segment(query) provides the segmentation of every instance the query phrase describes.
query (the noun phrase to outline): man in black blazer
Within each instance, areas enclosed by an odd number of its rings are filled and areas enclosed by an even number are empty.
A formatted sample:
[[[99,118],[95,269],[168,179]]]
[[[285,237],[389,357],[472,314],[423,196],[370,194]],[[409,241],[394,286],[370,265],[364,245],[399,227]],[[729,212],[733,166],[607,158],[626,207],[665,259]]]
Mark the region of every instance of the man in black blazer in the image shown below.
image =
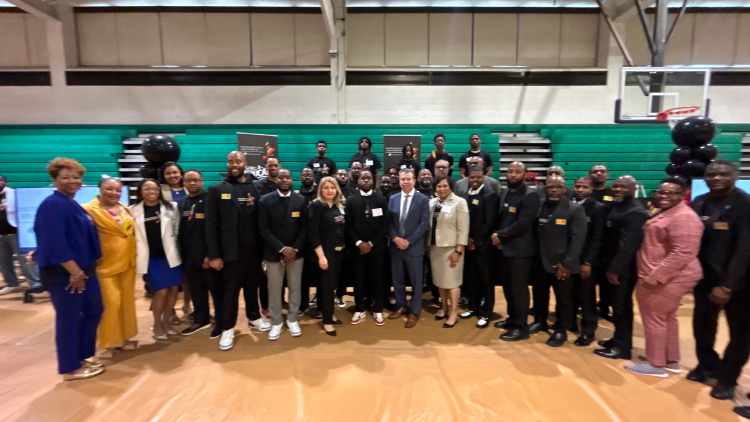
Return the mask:
[[[187,281],[195,311],[195,316],[191,325],[183,330],[181,334],[187,336],[208,327],[210,323],[209,291],[214,304],[214,314],[217,321],[209,337],[216,338],[221,334],[220,320],[222,313],[222,305],[223,297],[221,288],[214,278],[214,272],[209,269],[207,251],[205,222],[206,218],[206,202],[207,194],[204,190],[203,175],[197,170],[187,170],[183,176],[183,183],[189,196],[180,205],[181,216],[178,234],[178,244]]]
[[[587,231],[586,240],[581,255],[581,266],[580,273],[574,276],[574,307],[573,312],[574,318],[573,327],[577,326],[575,319],[579,305],[582,311],[580,334],[575,342],[576,346],[589,346],[595,339],[595,331],[598,324],[598,315],[596,311],[596,287],[595,282],[599,277],[604,278],[599,259],[599,253],[601,249],[607,210],[601,203],[592,198],[593,182],[589,175],[576,180],[574,184],[575,196],[573,200],[585,210],[587,221]]]
[[[498,195],[490,189],[485,182],[485,172],[482,163],[468,166],[468,190],[461,196],[467,201],[470,221],[469,230],[469,242],[467,246],[465,273],[462,289],[466,291],[465,296],[469,298],[468,310],[460,314],[460,318],[467,318],[476,315],[478,319],[476,325],[479,329],[487,327],[492,316],[495,302],[495,292],[494,283],[492,279],[494,264],[493,260],[494,254],[490,239],[497,217],[498,207]]]
[[[317,156],[308,161],[306,167],[311,169],[314,175],[314,179],[315,183],[319,183],[322,178],[326,176],[331,176],[335,175],[337,168],[335,162],[326,156],[327,152],[327,145],[326,141],[322,139],[316,142],[316,146]]]
[[[283,289],[285,275],[289,290],[289,304],[286,323],[291,335],[298,336],[302,334],[301,328],[297,320],[301,297],[301,279],[304,262],[304,253],[307,204],[304,197],[292,191],[292,173],[286,169],[280,169],[277,183],[278,189],[261,197],[259,205],[259,229],[264,242],[263,249],[263,259],[268,280],[268,298],[272,326],[267,338],[272,341],[280,337],[283,323],[282,308]]]
[[[223,295],[224,310],[221,320],[222,333],[219,343],[220,350],[228,350],[233,347],[235,334],[234,329],[237,319],[239,290],[243,289],[247,316],[251,330],[269,331],[272,325],[260,316],[258,302],[258,282],[263,279],[261,259],[260,237],[257,220],[257,207],[260,196],[250,177],[245,174],[246,160],[244,153],[232,150],[227,157],[228,173],[226,179],[210,189],[207,196],[206,209],[206,237],[209,266],[214,270],[220,272]]]
[[[541,268],[536,272],[537,276],[533,286],[535,323],[529,328],[532,333],[547,330],[547,321],[549,314],[549,293],[550,287],[554,288],[556,304],[556,321],[553,332],[547,341],[547,345],[560,348],[567,340],[567,330],[571,325],[574,317],[572,302],[573,282],[572,275],[579,273],[581,252],[586,238],[587,223],[584,209],[567,199],[565,181],[561,176],[548,176],[545,185],[545,199],[541,206],[537,220],[537,230]]]
[[[631,176],[621,176],[612,185],[614,200],[605,223],[602,259],[607,281],[610,285],[615,331],[612,338],[598,343],[603,347],[594,351],[597,355],[612,359],[630,359],[631,355],[633,326],[633,292],[637,279],[636,255],[643,238],[643,226],[649,214],[640,202],[635,200],[636,180]]]
[[[366,319],[366,312],[372,303],[373,317],[377,325],[384,325],[383,310],[384,303],[383,272],[385,258],[388,223],[388,205],[384,196],[373,189],[374,185],[372,172],[364,169],[359,176],[359,188],[347,200],[346,206],[347,224],[347,237],[354,250],[355,288],[355,309],[351,324],[358,324]]]
[[[528,188],[525,183],[526,167],[522,162],[513,162],[508,166],[507,175],[508,187],[499,192],[498,209],[498,217],[491,238],[492,244],[501,251],[501,267],[504,271],[504,285],[503,289],[508,305],[508,320],[497,322],[496,327],[507,330],[499,337],[506,341],[517,341],[529,338],[527,319],[529,304],[528,284],[533,263],[537,254],[537,245],[534,225],[540,205],[539,195],[536,191]]]
[[[694,288],[695,306],[693,316],[693,331],[696,342],[696,353],[699,365],[688,373],[687,378],[692,381],[708,383],[715,378],[717,382],[711,391],[711,396],[718,399],[733,399],[738,378],[750,352],[750,287],[748,283],[748,266],[750,262],[750,195],[736,187],[737,169],[733,163],[725,161],[715,161],[707,167],[704,177],[710,191],[706,194],[696,197],[691,206],[701,218],[705,227],[699,256],[705,276]],[[723,307],[729,327],[730,341],[721,358],[714,349],[718,318]]]

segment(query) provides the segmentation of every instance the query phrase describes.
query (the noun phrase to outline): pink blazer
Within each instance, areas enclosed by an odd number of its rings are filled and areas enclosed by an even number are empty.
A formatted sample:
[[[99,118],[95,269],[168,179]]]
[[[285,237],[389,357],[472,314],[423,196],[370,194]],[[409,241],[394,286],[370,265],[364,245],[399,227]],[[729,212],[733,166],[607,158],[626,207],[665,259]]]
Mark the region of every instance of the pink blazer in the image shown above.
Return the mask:
[[[694,211],[684,201],[673,207],[660,213],[648,220],[644,226],[644,239],[638,252],[637,258],[638,282],[653,285],[664,285],[670,283],[682,283],[694,285],[702,278],[703,274],[698,257],[704,226]]]

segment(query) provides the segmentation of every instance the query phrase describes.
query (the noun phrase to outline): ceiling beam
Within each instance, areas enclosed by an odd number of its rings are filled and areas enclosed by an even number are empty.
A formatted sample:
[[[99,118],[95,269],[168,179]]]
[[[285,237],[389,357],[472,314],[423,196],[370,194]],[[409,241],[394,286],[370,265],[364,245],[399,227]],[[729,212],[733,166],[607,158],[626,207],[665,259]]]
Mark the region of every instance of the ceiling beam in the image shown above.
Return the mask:
[[[627,0],[618,2],[611,15],[613,19],[618,19],[626,18],[633,15],[637,13],[637,9],[635,5],[635,1]],[[656,3],[655,0],[637,0],[641,8],[645,10],[651,7]]]
[[[40,0],[7,0],[12,4],[28,13],[49,21],[60,22],[56,9]]]

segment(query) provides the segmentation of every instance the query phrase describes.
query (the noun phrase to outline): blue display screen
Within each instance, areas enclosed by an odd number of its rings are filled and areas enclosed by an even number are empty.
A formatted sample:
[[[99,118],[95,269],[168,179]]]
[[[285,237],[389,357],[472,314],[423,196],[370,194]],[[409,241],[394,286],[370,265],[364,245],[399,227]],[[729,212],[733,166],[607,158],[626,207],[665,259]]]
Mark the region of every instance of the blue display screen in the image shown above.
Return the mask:
[[[43,200],[54,192],[55,189],[51,187],[43,188],[19,188],[15,189],[15,204],[18,226],[18,236],[19,248],[23,250],[30,250],[36,248],[36,239],[33,226],[37,209]],[[99,188],[95,186],[83,186],[75,196],[75,200],[80,204],[84,204],[95,198],[99,192]],[[121,203],[128,204],[128,190],[123,187],[121,198]]]

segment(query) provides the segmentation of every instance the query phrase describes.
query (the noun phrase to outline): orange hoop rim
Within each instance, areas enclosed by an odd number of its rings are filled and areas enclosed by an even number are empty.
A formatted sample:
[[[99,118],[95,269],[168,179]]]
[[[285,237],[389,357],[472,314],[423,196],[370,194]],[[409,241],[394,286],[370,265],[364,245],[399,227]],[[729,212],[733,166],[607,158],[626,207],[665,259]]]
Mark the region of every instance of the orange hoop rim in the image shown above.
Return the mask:
[[[675,119],[687,114],[691,114],[696,112],[700,110],[700,106],[681,106],[668,109],[658,113],[656,120],[662,122]]]

